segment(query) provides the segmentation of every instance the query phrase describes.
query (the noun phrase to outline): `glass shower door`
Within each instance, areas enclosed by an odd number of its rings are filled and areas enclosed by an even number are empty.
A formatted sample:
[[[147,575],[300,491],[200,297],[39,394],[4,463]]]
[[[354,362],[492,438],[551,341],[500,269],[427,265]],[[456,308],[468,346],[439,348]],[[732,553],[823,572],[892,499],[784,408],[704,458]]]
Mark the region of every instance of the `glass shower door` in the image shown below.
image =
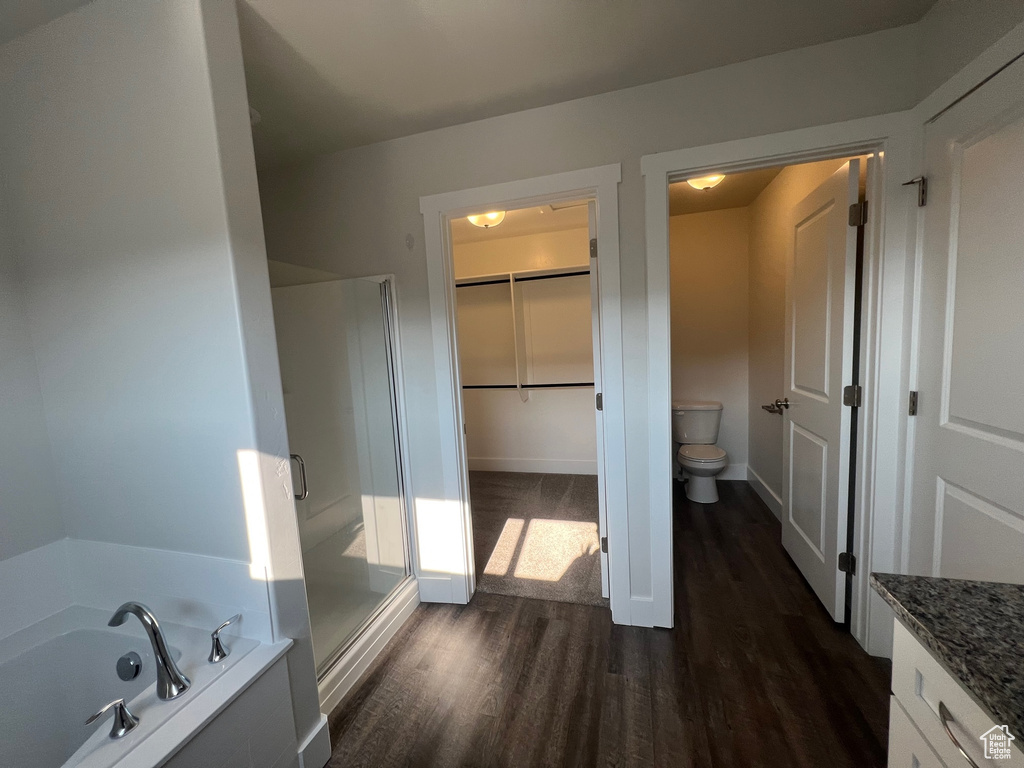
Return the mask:
[[[351,279],[273,288],[272,293],[290,450],[293,454],[296,502],[317,672],[322,675],[409,575],[405,511],[397,426],[389,282],[370,279]]]

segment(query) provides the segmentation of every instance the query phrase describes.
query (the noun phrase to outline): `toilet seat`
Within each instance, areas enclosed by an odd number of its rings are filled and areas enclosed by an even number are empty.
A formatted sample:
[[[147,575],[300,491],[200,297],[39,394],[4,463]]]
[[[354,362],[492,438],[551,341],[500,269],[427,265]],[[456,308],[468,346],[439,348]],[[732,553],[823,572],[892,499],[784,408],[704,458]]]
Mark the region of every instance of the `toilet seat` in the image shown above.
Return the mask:
[[[726,452],[722,449],[715,445],[690,444],[680,446],[677,456],[680,461],[685,460],[695,463],[701,464],[718,462],[726,458]]]

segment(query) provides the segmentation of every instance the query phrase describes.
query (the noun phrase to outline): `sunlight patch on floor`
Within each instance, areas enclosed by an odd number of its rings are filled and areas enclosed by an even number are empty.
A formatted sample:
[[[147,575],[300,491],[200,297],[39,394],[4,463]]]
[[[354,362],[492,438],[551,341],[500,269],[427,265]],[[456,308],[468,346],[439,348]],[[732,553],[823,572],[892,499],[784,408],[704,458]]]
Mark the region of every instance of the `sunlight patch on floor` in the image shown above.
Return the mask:
[[[508,518],[505,523],[498,540],[489,558],[484,570],[486,574],[497,576],[506,576],[510,567],[525,523],[524,519]]]
[[[517,578],[555,582],[560,581],[573,563],[580,558],[595,554],[600,548],[597,523],[542,519],[532,519],[527,528],[521,552],[517,560],[514,575]]]

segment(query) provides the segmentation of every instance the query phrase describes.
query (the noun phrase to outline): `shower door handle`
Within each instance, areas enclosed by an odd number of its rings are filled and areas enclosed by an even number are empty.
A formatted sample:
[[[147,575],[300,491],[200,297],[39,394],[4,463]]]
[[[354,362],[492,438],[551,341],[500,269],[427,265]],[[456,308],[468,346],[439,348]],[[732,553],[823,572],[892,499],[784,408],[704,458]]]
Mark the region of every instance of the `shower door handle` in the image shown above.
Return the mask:
[[[305,465],[301,455],[297,454],[291,454],[290,458],[298,463],[299,471],[299,475],[301,491],[296,497],[296,500],[305,500],[308,496],[308,489],[306,476]]]

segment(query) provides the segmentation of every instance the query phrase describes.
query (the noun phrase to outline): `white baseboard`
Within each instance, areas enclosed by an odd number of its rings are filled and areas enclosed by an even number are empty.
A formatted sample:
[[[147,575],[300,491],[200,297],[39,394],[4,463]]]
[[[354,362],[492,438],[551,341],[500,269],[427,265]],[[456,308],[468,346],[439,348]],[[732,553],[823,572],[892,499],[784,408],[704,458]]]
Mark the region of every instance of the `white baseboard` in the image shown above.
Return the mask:
[[[396,634],[402,625],[420,603],[418,583],[413,579],[399,592],[391,603],[370,627],[360,637],[319,684],[321,711],[331,712],[350,690],[391,638]]]
[[[327,716],[321,713],[320,720],[303,741],[298,750],[298,762],[299,768],[323,768],[330,759],[332,751]]]
[[[780,521],[782,517],[782,501],[780,495],[770,488],[758,474],[753,469],[747,466],[747,479],[758,495],[764,502]]]
[[[726,481],[743,480],[747,480],[747,464],[729,464],[717,477],[717,479]]]
[[[597,475],[597,460],[557,460],[537,459],[469,457],[468,462],[469,471],[486,471],[509,472],[567,474]]]

